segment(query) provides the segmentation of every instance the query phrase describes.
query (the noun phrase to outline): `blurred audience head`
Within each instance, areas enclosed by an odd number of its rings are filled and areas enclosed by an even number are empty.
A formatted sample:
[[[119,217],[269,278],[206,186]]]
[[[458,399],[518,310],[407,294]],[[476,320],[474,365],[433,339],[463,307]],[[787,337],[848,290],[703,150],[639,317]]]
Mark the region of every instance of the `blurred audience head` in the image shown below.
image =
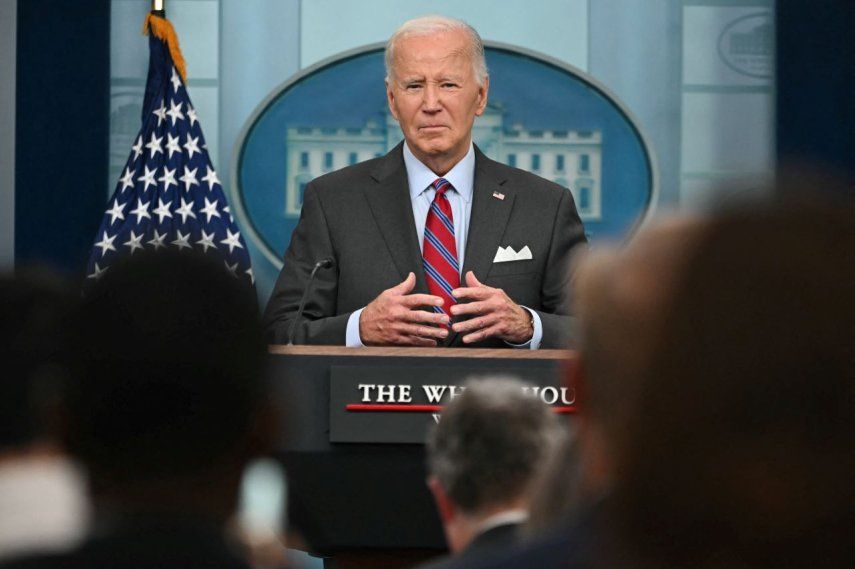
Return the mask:
[[[73,299],[64,289],[61,282],[47,272],[32,270],[0,277],[0,357],[4,370],[0,384],[0,454],[28,452],[36,446],[42,449],[53,446],[52,418],[49,414],[56,402],[58,384],[63,375],[64,357],[63,321],[73,305]]]
[[[773,205],[730,208],[697,219],[662,225],[643,232],[624,252],[592,259],[579,278],[586,338],[584,347],[586,399],[593,417],[607,398],[615,401],[614,416],[599,419],[608,440],[613,512],[622,542],[639,565],[697,567],[840,566],[855,553],[851,538],[855,528],[855,381],[855,210],[843,204],[822,204],[790,199]]]
[[[70,547],[82,538],[86,528],[89,511],[83,478],[78,468],[66,458],[59,443],[60,387],[65,376],[66,344],[63,332],[65,321],[74,304],[74,299],[55,276],[45,271],[29,269],[0,277],[0,359],[3,369],[0,379],[0,560],[38,551],[56,551]]]
[[[570,382],[576,391],[578,406],[575,451],[578,455],[578,492],[581,500],[596,501],[610,492],[616,470],[616,445],[627,429],[627,422],[641,383],[641,375],[652,356],[653,344],[650,329],[663,310],[698,229],[690,218],[674,218],[640,232],[627,248],[613,249],[601,247],[585,256],[576,274],[575,291],[581,336],[577,361],[569,367],[571,374]]]
[[[272,428],[266,421],[265,350],[254,291],[230,275],[222,266],[197,255],[169,251],[139,254],[111,267],[87,294],[72,323],[73,338],[72,381],[68,390],[69,426],[67,436],[69,447],[88,467],[93,498],[121,509],[180,509],[224,519],[234,510],[240,474],[246,463],[269,448]]]
[[[562,436],[562,426],[546,404],[523,390],[524,383],[507,377],[470,380],[462,394],[450,401],[443,411],[439,422],[429,435],[427,446],[429,481],[445,530],[450,549],[454,552],[464,549],[484,528],[491,518],[512,512],[525,517],[534,476]]]

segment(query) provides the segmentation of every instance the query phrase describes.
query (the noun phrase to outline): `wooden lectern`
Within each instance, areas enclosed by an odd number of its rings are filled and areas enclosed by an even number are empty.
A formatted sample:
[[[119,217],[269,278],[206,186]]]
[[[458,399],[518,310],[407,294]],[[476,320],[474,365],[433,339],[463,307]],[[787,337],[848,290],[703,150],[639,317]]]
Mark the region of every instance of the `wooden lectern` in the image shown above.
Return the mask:
[[[414,387],[416,393],[423,377],[440,378],[453,385],[472,375],[509,374],[537,385],[551,384],[553,393],[560,382],[560,369],[573,355],[563,350],[537,350],[438,348],[354,348],[319,346],[270,346],[271,370],[277,397],[286,413],[279,454],[288,474],[289,527],[303,536],[309,552],[333,558],[330,565],[337,569],[406,567],[446,551],[445,539],[427,487],[422,435],[405,434],[415,426],[424,430],[435,418],[428,405],[387,405],[381,390],[380,403],[366,412],[364,402],[372,395],[365,383],[380,375]],[[353,378],[352,395],[341,394],[341,385]],[[338,404],[343,398],[352,397],[353,405]],[[332,442],[331,433],[335,440],[351,440],[368,442]],[[378,439],[413,442],[370,442]],[[412,413],[387,413],[383,411],[417,411]],[[339,421],[331,432],[331,422]]]

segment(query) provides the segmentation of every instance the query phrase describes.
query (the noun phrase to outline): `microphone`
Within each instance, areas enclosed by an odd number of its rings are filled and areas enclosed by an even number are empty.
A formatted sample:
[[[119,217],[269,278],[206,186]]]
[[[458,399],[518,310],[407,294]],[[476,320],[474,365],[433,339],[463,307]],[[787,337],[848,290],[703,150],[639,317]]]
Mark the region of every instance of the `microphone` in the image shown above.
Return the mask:
[[[305,286],[303,294],[295,317],[291,324],[288,336],[288,341],[286,345],[293,345],[293,340],[296,329],[296,325],[302,316],[307,298],[312,286],[314,278],[318,270],[333,267],[335,263],[332,258],[324,258],[316,262],[310,274],[308,281]]]

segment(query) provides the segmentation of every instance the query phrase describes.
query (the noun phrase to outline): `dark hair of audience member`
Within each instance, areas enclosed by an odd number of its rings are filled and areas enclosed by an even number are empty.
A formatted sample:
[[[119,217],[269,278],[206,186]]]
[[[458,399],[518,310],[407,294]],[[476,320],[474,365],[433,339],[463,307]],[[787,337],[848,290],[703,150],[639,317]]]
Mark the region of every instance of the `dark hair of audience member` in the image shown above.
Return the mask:
[[[853,561],[855,524],[855,341],[855,210],[842,204],[823,205],[801,201],[764,208],[746,208],[714,215],[703,229],[659,320],[652,360],[643,370],[641,398],[621,442],[620,476],[615,494],[616,514],[627,542],[652,565],[682,567],[773,567],[842,566]]]
[[[121,491],[157,480],[202,480],[224,469],[237,469],[253,451],[254,422],[265,401],[264,346],[254,291],[219,265],[199,255],[171,252],[138,254],[112,267],[88,292],[73,322],[73,381],[68,391],[69,421],[68,446],[88,466],[93,493]]]
[[[466,382],[466,390],[445,408],[441,421],[429,433],[427,441],[428,469],[440,482],[448,495],[465,513],[478,513],[487,507],[506,503],[520,497],[529,495],[532,478],[554,448],[563,430],[558,420],[542,401],[523,392],[524,383],[512,378],[476,378]]]
[[[50,412],[56,404],[57,392],[64,368],[62,323],[73,304],[73,297],[68,294],[59,279],[45,271],[31,269],[0,277],[0,361],[4,367],[0,384],[0,453],[24,448],[56,435],[52,430]]]

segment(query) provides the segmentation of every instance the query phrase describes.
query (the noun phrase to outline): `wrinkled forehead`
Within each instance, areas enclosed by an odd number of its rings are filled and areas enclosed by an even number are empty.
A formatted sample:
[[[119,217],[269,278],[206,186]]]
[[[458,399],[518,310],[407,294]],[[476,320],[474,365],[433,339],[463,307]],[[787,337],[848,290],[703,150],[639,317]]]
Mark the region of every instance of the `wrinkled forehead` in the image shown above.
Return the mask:
[[[394,51],[393,64],[398,75],[435,73],[440,72],[469,75],[474,74],[474,69],[471,52],[467,36],[461,31],[455,30],[416,35],[408,35],[398,39]]]

